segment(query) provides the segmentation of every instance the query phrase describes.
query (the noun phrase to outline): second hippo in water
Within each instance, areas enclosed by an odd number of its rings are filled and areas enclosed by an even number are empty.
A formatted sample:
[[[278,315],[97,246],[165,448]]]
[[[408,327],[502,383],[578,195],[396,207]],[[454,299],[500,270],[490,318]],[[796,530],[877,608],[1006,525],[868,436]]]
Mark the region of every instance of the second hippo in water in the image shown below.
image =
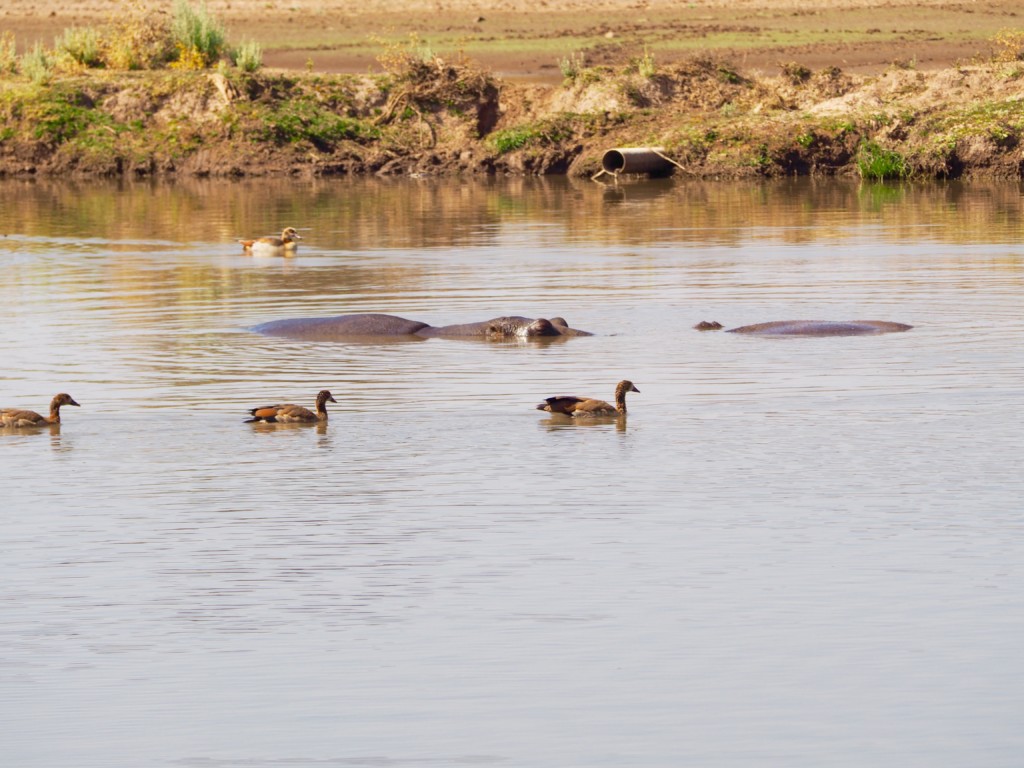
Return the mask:
[[[480,322],[435,327],[422,322],[385,314],[363,313],[320,318],[301,318],[272,321],[255,326],[252,330],[261,333],[305,340],[326,341],[381,337],[396,339],[455,338],[498,340],[509,339],[535,339],[593,335],[588,332],[571,328],[563,318],[529,318],[518,316],[499,317]]]
[[[812,336],[817,337],[830,336],[875,335],[885,333],[909,331],[913,326],[901,323],[886,321],[818,321],[796,320],[794,321],[774,321],[738,327],[728,330],[729,333],[776,336]],[[716,330],[722,328],[720,323],[703,321],[694,326],[697,330]]]

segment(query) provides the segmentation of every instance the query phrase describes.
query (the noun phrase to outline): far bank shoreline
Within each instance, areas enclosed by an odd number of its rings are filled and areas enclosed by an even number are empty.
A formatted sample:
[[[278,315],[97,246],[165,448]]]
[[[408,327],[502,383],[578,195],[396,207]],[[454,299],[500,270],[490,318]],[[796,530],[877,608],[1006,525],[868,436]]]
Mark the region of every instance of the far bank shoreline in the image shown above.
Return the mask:
[[[330,75],[276,71],[93,71],[35,84],[14,77],[0,82],[0,176],[93,177],[412,175],[416,176],[598,174],[607,148],[658,146],[677,164],[672,173],[699,178],[773,178],[785,176],[858,176],[882,179],[1022,178],[1024,170],[1024,67],[1020,62],[992,62],[928,72],[894,66],[877,76],[852,76],[832,67],[813,72],[796,65],[776,78],[748,74],[724,61],[701,57],[672,66],[585,67],[555,86],[504,81],[485,70],[436,58],[404,61],[400,68],[382,75]]]

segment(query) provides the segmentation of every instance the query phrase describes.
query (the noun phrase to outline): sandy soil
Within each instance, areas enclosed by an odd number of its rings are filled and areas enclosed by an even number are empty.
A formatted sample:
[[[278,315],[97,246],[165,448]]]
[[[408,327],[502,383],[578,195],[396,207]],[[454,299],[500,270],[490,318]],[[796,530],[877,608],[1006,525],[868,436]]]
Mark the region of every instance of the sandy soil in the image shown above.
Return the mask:
[[[988,53],[992,36],[1003,30],[1024,28],[1024,9],[1019,0],[908,1],[890,0],[619,0],[365,0],[359,4],[337,0],[291,0],[287,3],[269,3],[264,0],[208,0],[208,8],[227,25],[231,40],[254,39],[264,45],[266,66],[327,72],[365,72],[379,69],[378,58],[388,45],[381,40],[405,40],[414,32],[433,52],[447,57],[460,54],[501,77],[540,82],[560,81],[559,61],[575,51],[584,53],[588,64],[617,64],[648,51],[660,65],[711,50],[747,70],[776,74],[780,63],[794,61],[813,69],[836,65],[849,72],[871,74],[896,63],[912,64],[919,69],[939,69]],[[48,46],[64,27],[98,25],[141,4],[141,0],[4,0],[0,9],[0,31],[13,31],[21,49],[41,40]],[[171,2],[153,4],[170,8]]]

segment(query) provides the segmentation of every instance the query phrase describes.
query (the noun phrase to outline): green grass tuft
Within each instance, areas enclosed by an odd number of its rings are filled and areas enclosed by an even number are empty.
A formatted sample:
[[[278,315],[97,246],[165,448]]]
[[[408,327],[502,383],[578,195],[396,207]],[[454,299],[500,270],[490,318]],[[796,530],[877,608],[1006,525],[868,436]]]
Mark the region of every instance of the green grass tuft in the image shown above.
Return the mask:
[[[36,42],[33,48],[24,54],[21,59],[20,66],[21,71],[34,85],[42,85],[48,83],[52,76],[54,69],[53,59],[40,42]]]
[[[226,36],[223,24],[208,12],[205,2],[197,8],[193,8],[186,0],[177,0],[174,7],[170,29],[173,42],[179,53],[179,59],[187,62],[202,61],[204,67],[208,67],[215,63],[225,50]]]
[[[231,52],[232,63],[244,72],[254,72],[262,67],[263,48],[258,42],[252,41],[245,41]]]
[[[883,148],[872,139],[862,142],[858,153],[857,162],[858,169],[862,178],[883,181],[887,179],[903,179],[909,174],[906,162],[902,155],[895,151]]]
[[[102,53],[102,45],[100,33],[95,28],[87,27],[77,27],[73,26],[64,30],[61,36],[55,39],[54,48],[58,55],[65,57],[81,67],[93,68],[101,66],[103,62]]]
[[[513,128],[497,132],[493,135],[492,139],[498,152],[502,154],[520,149],[528,145],[535,140],[539,136],[539,132],[533,128]]]

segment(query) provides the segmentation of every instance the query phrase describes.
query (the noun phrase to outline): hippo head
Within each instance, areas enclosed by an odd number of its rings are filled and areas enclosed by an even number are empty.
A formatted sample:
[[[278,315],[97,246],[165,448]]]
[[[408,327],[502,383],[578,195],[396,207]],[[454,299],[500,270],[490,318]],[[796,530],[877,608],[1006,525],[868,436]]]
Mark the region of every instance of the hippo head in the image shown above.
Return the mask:
[[[560,317],[555,317],[551,319],[541,318],[533,319],[521,317],[500,317],[488,322],[485,331],[485,335],[491,338],[532,338],[586,335],[591,335],[587,332],[576,330],[568,327],[567,321]]]

